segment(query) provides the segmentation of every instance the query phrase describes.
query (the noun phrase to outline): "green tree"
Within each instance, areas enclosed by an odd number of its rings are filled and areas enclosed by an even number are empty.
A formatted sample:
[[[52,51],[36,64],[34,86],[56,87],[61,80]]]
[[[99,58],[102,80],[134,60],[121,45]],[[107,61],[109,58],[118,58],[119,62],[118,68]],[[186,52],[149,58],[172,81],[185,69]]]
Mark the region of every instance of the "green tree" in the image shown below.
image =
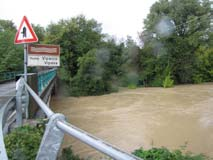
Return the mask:
[[[213,80],[213,48],[209,48],[201,46],[196,52],[196,60],[194,68],[195,66],[195,71],[193,77],[193,81],[196,83],[205,82],[209,82]]]
[[[69,73],[70,77],[74,77],[77,73],[78,69],[78,61],[77,63],[78,58],[85,54],[90,50],[94,48],[97,48],[101,42],[101,40],[103,36],[101,33],[101,25],[98,23],[93,19],[88,20],[82,15],[81,15],[74,18],[72,18],[68,20],[61,20],[56,24],[52,24],[47,27],[47,36],[45,41],[48,43],[53,43],[51,42],[58,44],[62,47],[62,53],[61,58],[62,64],[64,68]]]
[[[127,36],[127,40],[126,40],[123,48],[122,57],[123,62],[122,63],[122,69],[123,73],[122,82],[122,86],[128,87],[131,88],[136,88],[139,83],[139,76],[138,71],[139,73],[139,67],[138,65],[140,61],[139,60],[139,53],[140,49],[136,43],[132,38],[133,37]]]
[[[103,61],[105,70],[104,73],[104,79],[110,81],[117,81],[116,79],[121,76],[123,72],[122,68],[122,64],[124,63],[122,55],[124,47],[124,45],[123,43],[117,44],[115,39],[111,37],[109,37],[108,40],[99,47],[103,49],[98,51],[105,51],[103,52],[104,53],[100,52],[99,57],[99,62],[102,63]]]
[[[61,20],[55,24],[51,24],[47,27],[44,42],[51,43],[60,44],[61,48],[61,60],[60,77],[69,84],[70,89],[70,93],[77,96],[82,95],[94,95],[108,93],[113,89],[112,84],[119,79],[123,72],[122,67],[124,61],[122,55],[124,47],[124,43],[117,43],[116,40],[109,36],[102,34],[101,30],[102,30],[101,26],[98,22],[93,19],[87,19],[82,15],[66,20]]]
[[[33,24],[32,26],[38,38],[40,44],[41,43],[44,41],[45,36],[45,32],[46,32],[44,27],[41,27],[43,26]]]
[[[114,40],[115,39],[108,39],[107,41],[103,42],[102,43],[99,47],[100,48],[93,49],[88,52],[82,56],[78,58],[78,68],[79,68],[76,75],[75,76],[71,78],[70,85],[70,90],[72,95],[77,95],[75,96],[84,95],[98,95],[108,93],[117,90],[117,82],[119,78],[123,73],[122,66],[123,62],[122,58],[123,44],[119,44],[117,45]]]
[[[144,22],[145,24],[145,29],[140,36],[144,42],[144,48],[141,54],[146,54],[152,54],[150,61],[156,60],[152,66],[158,67],[158,74],[151,75],[152,79],[158,79],[158,75],[162,75],[163,72],[168,64],[171,66],[171,73],[176,83],[190,83],[194,81],[192,79],[194,71],[194,65],[196,60],[195,52],[200,46],[204,45],[210,41],[209,34],[210,36],[209,27],[209,20],[210,6],[208,1],[190,0],[161,0],[157,2],[152,6],[149,14]],[[153,72],[153,69],[147,73],[148,68],[144,71],[141,71],[141,77],[145,77]],[[141,61],[142,65],[147,62]],[[144,53],[147,52],[147,47],[149,53]],[[162,61],[163,56],[163,63],[158,61]],[[144,57],[143,55],[140,57]]]
[[[98,58],[96,57],[100,56],[100,52],[97,51],[97,49],[92,49],[94,50],[90,50],[87,54],[85,54],[81,57],[79,57],[78,62],[79,69],[76,75],[70,82],[70,87],[71,95],[77,96],[84,95],[97,95],[105,93],[109,91],[109,86],[107,82],[103,80],[103,75],[104,69],[102,65],[104,65],[101,63],[100,65]]]
[[[23,68],[23,47],[19,45],[14,45],[14,38],[16,33],[16,29],[14,24],[12,21],[4,20],[0,20],[0,71],[13,71],[22,70]]]

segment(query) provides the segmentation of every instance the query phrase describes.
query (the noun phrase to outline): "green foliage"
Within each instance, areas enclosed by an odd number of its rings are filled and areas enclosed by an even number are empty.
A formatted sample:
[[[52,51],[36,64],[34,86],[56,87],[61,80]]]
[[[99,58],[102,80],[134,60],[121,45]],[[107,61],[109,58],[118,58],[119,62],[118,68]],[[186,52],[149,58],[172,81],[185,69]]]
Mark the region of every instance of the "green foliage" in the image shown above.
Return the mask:
[[[97,95],[107,93],[117,88],[111,85],[115,82],[121,74],[122,72],[121,66],[123,62],[122,59],[122,55],[123,45],[117,45],[115,40],[111,38],[105,37],[101,32],[101,25],[93,19],[87,19],[82,15],[73,18],[66,20],[62,20],[55,24],[51,24],[47,27],[46,36],[44,42],[49,43],[55,43],[60,44],[62,49],[61,60],[61,67],[59,72],[61,79],[67,83],[70,88],[70,94],[74,96],[87,95]],[[103,42],[103,37],[105,39]]]
[[[195,71],[193,75],[193,79],[194,83],[209,82],[213,80],[213,49],[211,48],[204,47],[200,47],[196,52],[195,54],[196,58],[195,65]]]
[[[139,62],[140,76],[140,80],[142,84],[142,85],[146,86],[150,85],[150,83],[152,80],[154,76],[155,63],[156,61],[154,55],[150,54],[151,50],[151,46],[148,45],[146,46],[140,51],[139,56]]]
[[[162,85],[164,88],[168,88],[173,87],[174,83],[174,79],[173,81],[171,74],[171,70],[170,65],[167,65],[166,70],[165,68],[164,75],[165,79],[163,81]]]
[[[33,24],[32,26],[34,31],[35,31],[36,34],[38,38],[39,42],[40,43],[44,41],[46,30],[45,32],[45,28],[39,25],[35,25]]]
[[[70,147],[64,148],[63,148],[61,156],[60,155],[59,160],[84,160],[78,157],[80,156],[74,154],[71,148],[71,145]]]
[[[171,78],[170,72],[166,77],[164,81],[163,82],[163,86],[164,88],[168,88],[173,87],[174,83],[174,79],[173,81]]]
[[[128,88],[132,88],[133,85],[134,87],[133,88],[138,86],[139,84],[139,77],[137,73],[133,72],[128,72],[130,73],[127,73],[122,77],[121,82],[122,80],[122,85],[123,87],[127,87],[128,85]]]
[[[98,63],[97,56],[98,53],[96,49],[89,51],[88,53],[78,59],[78,63],[79,69],[76,76],[70,80],[70,89],[71,95],[77,96],[84,95],[97,95],[101,94],[106,93],[110,90],[110,85],[109,87],[108,82],[103,80],[103,76],[104,68]]]
[[[13,22],[9,20],[4,20],[0,19],[0,31],[1,33],[7,31],[14,31],[15,33],[16,29],[16,28]]]
[[[138,87],[134,84],[129,84],[128,87],[130,89],[136,89]]]
[[[63,148],[62,152],[58,159],[59,160],[93,160],[98,158],[94,158],[92,157],[88,158],[84,159],[86,158],[81,158],[77,155],[73,153],[72,147],[71,146],[69,147]],[[102,156],[104,157],[100,157],[99,159],[104,160],[112,160],[112,159],[106,156]]]
[[[208,15],[210,11],[210,6],[208,1],[186,0],[170,0],[172,1],[162,0],[157,2],[152,6],[149,14],[144,22],[145,24],[145,30],[141,34],[141,38],[145,44],[139,55],[140,59],[139,65],[140,69],[140,81],[142,85],[155,86],[159,86],[163,84],[163,82],[172,82],[167,74],[163,73],[169,61],[173,81],[178,84],[206,81],[212,81],[213,79],[211,76],[212,70],[211,63],[207,62],[211,59],[210,49],[206,50],[199,49],[205,46],[210,48],[212,34],[207,31],[209,27],[209,20]]]
[[[122,71],[122,66],[124,62],[123,59],[122,55],[124,46],[123,43],[119,44],[116,44],[116,42],[112,37],[105,42],[103,42],[101,46],[100,45],[102,51],[103,48],[105,51],[106,52],[102,52],[98,55],[103,55],[100,57],[102,57],[100,62],[104,62],[104,69],[105,67],[104,78],[110,80],[111,80],[116,77],[116,78],[122,75],[123,69]],[[108,61],[103,61],[105,59]],[[107,56],[104,56],[105,55]]]
[[[142,148],[139,149],[134,151],[133,154],[139,157],[144,159],[145,160],[206,160],[209,158],[203,155],[194,155],[187,153],[188,154],[183,154],[180,150],[170,151],[166,148],[162,147],[163,148],[154,148],[147,150],[145,150]]]
[[[197,84],[204,82],[203,78],[203,74],[199,74],[197,73],[193,75],[193,82]]]
[[[101,25],[97,23],[94,19],[90,19],[88,20],[82,15],[77,16],[77,17],[66,20],[61,19],[58,23],[54,24],[55,23],[51,24],[47,27],[47,31],[46,36],[44,41],[47,43],[51,43],[60,44],[60,45],[62,49],[61,59],[62,65],[68,72],[70,77],[74,77],[77,73],[79,68],[78,65],[78,58],[82,56],[88,52],[92,49],[97,48],[101,42],[101,38],[104,36],[101,33]]]
[[[139,84],[139,80],[140,80],[138,71],[139,69],[139,62],[138,57],[140,49],[139,48],[135,42],[133,41],[131,37],[127,36],[127,39],[125,43],[125,48],[123,45],[123,48],[121,58],[122,65],[117,67],[121,67],[120,74],[121,79],[121,83],[123,87],[134,88],[136,88]]]
[[[19,45],[14,45],[14,39],[16,31],[16,29],[12,21],[4,20],[0,20],[0,72],[3,71],[19,71],[23,69],[23,47],[22,47]]]
[[[168,73],[168,58],[169,60],[168,54],[164,53],[166,54],[155,56],[154,54],[150,54],[150,52],[151,46],[147,46],[141,51],[139,56],[140,58],[140,66],[141,70],[140,75],[140,82],[143,84],[140,84],[146,86],[161,87],[165,78]],[[169,67],[170,71],[171,70],[170,68],[172,67]]]
[[[159,74],[157,74],[154,78],[154,80],[150,82],[150,86],[155,87],[162,87],[163,79],[163,77]]]
[[[18,159],[27,160],[31,160],[36,158],[37,153],[42,137],[44,129],[42,124],[41,126],[37,127],[25,126],[18,128],[17,128],[11,133],[5,136],[4,143],[5,141],[5,146],[7,151],[8,157],[11,160],[20,160]]]

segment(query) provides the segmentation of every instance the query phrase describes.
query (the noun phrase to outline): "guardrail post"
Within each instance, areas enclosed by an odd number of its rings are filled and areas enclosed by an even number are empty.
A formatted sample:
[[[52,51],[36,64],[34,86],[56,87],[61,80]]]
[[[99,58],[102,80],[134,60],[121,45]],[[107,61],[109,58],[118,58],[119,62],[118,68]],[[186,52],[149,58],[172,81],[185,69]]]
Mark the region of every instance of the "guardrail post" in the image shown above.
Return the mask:
[[[22,116],[24,110],[25,112],[26,113],[27,113],[26,111],[28,111],[29,99],[29,94],[24,85],[23,79],[21,77],[19,84],[18,83],[18,88],[16,94],[16,123],[17,127],[22,126],[22,118],[23,120]],[[26,114],[26,118],[28,115]]]
[[[58,114],[53,114],[50,118],[45,130],[44,137],[43,135],[42,141],[40,145],[40,147],[37,155],[36,160],[56,160],[58,153],[58,152],[60,149],[61,144],[63,140],[64,134],[61,130],[57,128],[56,123],[58,120],[62,121],[66,120],[65,119],[64,115],[60,114],[56,113]]]

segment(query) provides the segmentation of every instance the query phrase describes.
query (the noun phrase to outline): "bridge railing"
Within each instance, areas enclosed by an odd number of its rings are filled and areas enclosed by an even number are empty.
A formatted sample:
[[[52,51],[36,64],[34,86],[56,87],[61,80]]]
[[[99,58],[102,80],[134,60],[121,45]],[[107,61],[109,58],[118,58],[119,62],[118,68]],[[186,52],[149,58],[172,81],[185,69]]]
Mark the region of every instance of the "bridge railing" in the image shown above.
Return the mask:
[[[61,114],[57,113],[54,113],[26,83],[22,78],[22,81],[26,87],[30,95],[32,96],[39,106],[44,112],[49,119],[49,121],[47,125],[46,124],[46,129],[38,152],[36,160],[44,159],[44,158],[53,160],[57,158],[58,151],[60,150],[60,147],[65,133],[78,139],[88,145],[116,160],[141,160],[141,159],[133,155],[127,153],[108,143],[107,143],[100,139],[72,125],[65,120],[65,116]]]
[[[18,89],[19,96],[16,97],[16,101],[18,101],[18,103],[16,103],[16,120],[17,126],[19,126],[23,124],[19,122],[22,118],[22,109],[23,105],[22,100],[26,105],[27,99],[26,101],[27,96],[26,91],[31,95],[38,105],[46,115],[49,120],[46,126],[45,132],[42,139],[37,155],[36,160],[41,160],[45,159],[50,160],[56,160],[61,145],[63,140],[64,134],[66,133],[69,135],[78,139],[84,143],[114,159],[119,160],[141,160],[141,159],[135,156],[125,152],[102,140],[74,126],[66,121],[64,115],[58,113],[54,113],[43,101],[31,88],[24,80],[25,79],[21,78],[20,83]],[[7,155],[5,151],[4,144],[0,146],[1,151],[0,158],[1,159],[7,160]],[[2,144],[3,143],[4,143],[1,138],[0,140]],[[20,93],[21,91],[25,93]]]
[[[38,73],[38,92],[40,96],[42,93],[49,84],[52,79],[56,76],[57,70],[58,69],[52,69],[50,70],[42,71]]]
[[[7,157],[6,148],[5,150],[4,138],[3,140],[4,135],[8,133],[9,127],[15,120],[15,111],[16,101],[15,96],[11,98],[5,103],[6,104],[2,106],[0,110],[0,158],[1,160],[5,160],[9,159]]]
[[[16,125],[21,127],[22,123],[22,115],[24,111],[22,106],[26,107],[28,102],[29,97],[28,93],[31,95],[38,105],[46,115],[49,120],[46,126],[45,132],[42,139],[37,155],[36,160],[40,160],[45,159],[50,160],[54,160],[56,159],[62,143],[63,139],[65,133],[78,139],[84,143],[107,155],[112,158],[118,160],[142,160],[135,156],[125,152],[102,140],[74,126],[66,121],[64,115],[58,113],[54,113],[43,101],[31,88],[24,80],[25,79],[21,78],[20,83],[18,89],[16,98],[11,99],[2,109],[2,117],[0,114],[0,122],[2,125],[0,129],[0,159],[8,160],[4,145],[3,136],[3,131],[5,127],[5,117],[9,115],[11,118],[11,114],[5,110],[9,110],[16,108]],[[14,105],[14,99],[16,99],[16,105]]]
[[[16,76],[23,73],[22,71],[18,71],[10,72],[4,71],[6,72],[0,72],[0,83],[3,82],[13,80],[15,80]]]

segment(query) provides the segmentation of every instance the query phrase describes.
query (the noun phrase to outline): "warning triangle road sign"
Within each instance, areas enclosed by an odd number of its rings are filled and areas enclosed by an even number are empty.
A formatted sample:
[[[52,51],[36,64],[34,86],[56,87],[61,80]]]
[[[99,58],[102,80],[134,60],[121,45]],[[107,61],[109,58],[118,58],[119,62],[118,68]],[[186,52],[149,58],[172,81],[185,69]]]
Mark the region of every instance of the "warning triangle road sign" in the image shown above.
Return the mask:
[[[15,37],[14,43],[16,44],[29,43],[37,42],[38,40],[38,39],[33,29],[28,20],[26,16],[24,16],[19,27]]]

